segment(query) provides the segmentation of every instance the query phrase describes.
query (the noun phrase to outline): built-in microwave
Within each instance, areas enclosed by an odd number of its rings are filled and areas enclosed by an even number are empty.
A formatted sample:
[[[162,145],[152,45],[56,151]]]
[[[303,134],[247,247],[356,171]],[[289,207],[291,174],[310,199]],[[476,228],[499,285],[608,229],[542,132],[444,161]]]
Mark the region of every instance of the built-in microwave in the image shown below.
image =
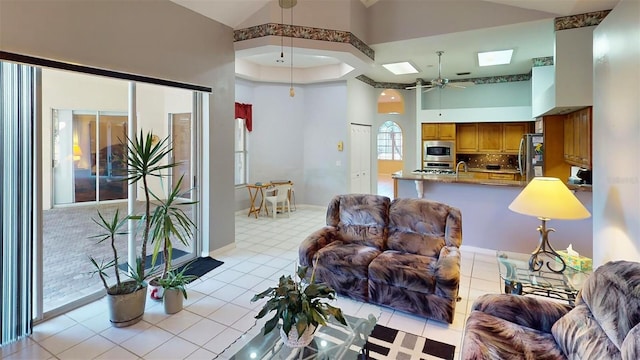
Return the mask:
[[[452,141],[435,141],[429,140],[423,142],[423,162],[447,162],[451,163],[455,161],[454,156],[454,149],[455,143]]]

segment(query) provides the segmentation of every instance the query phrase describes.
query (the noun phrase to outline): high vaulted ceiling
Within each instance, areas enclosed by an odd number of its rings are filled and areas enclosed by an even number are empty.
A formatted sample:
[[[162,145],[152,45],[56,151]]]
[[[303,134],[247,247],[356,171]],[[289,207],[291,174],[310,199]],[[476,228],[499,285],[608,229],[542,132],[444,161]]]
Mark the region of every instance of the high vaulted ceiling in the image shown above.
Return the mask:
[[[367,62],[355,58],[350,52],[325,50],[294,44],[294,83],[307,83],[342,79],[359,75],[365,75],[377,82],[412,83],[418,78],[429,80],[438,76],[438,58],[435,51],[441,50],[445,52],[442,58],[442,76],[451,80],[495,76],[525,74],[531,70],[531,58],[553,56],[554,48],[553,18],[558,17],[612,9],[620,0],[360,0],[366,8],[367,25],[377,38],[386,39],[377,43],[367,43],[375,52],[375,60]],[[280,46],[261,46],[237,48],[236,55],[237,64],[236,69],[239,76],[259,81],[289,82],[291,78],[288,39]],[[251,17],[277,2],[277,0],[171,0],[237,30]],[[477,63],[477,52],[500,49],[514,48],[512,64],[480,68]],[[395,35],[380,22],[372,22],[370,16],[379,19],[388,15],[390,19],[404,14],[408,21],[405,25],[396,19],[390,20],[396,28],[399,24],[413,27],[411,31],[424,35],[402,37]],[[395,76],[380,65],[399,61],[409,61],[421,71],[417,74]],[[414,24],[410,12],[413,5],[425,19],[424,23]],[[479,15],[468,9],[481,9],[491,13],[485,19],[478,19]],[[304,1],[350,1],[346,0],[299,0],[293,11],[304,11],[300,4]],[[281,62],[277,61],[282,50],[287,54]],[[518,22],[511,18],[521,18],[529,20]],[[388,9],[399,9],[397,15]],[[295,21],[294,25],[308,25]],[[456,75],[465,72],[471,73],[467,75]],[[424,6],[430,6],[426,12]]]

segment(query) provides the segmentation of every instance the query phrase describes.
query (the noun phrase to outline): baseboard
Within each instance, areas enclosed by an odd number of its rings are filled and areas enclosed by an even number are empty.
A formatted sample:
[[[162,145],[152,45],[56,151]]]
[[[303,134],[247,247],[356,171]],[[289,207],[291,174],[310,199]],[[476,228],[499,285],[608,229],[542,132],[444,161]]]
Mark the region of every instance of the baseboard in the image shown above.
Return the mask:
[[[235,241],[233,243],[226,245],[220,248],[209,252],[209,256],[213,257],[214,259],[216,256],[217,255],[221,255],[236,248]]]

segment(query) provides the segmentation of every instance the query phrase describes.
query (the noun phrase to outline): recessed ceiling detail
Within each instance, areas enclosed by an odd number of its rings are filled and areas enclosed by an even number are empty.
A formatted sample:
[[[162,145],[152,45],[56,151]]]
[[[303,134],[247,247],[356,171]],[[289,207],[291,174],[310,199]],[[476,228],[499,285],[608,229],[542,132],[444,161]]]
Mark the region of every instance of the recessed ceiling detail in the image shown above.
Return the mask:
[[[269,36],[278,36],[291,37],[301,39],[315,40],[350,44],[369,58],[375,60],[375,51],[353,34],[347,31],[317,28],[305,26],[294,25],[275,23],[268,23],[234,31],[234,42],[249,40]]]
[[[598,25],[608,14],[612,10],[602,10],[604,11],[599,11],[576,15],[554,18],[554,26],[556,31],[577,28],[592,26]]]
[[[490,84],[511,82],[528,81],[531,79],[531,73],[526,74],[522,74],[499,76],[476,78],[461,79],[455,80],[450,80],[449,83],[464,82],[472,82],[475,84]],[[355,78],[375,88],[385,88],[402,90],[406,90],[407,87],[413,87],[417,85],[417,81],[409,84],[382,82],[378,82],[364,75],[360,75]],[[424,80],[420,79],[424,84]]]

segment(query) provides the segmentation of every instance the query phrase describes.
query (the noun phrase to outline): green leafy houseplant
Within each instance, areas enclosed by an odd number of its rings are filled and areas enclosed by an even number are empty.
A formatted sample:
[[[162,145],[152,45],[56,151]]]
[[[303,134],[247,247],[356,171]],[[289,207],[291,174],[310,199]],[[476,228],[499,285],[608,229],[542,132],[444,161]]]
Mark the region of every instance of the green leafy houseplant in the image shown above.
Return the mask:
[[[163,270],[160,279],[163,279],[168,276],[171,268],[171,263],[173,248],[172,237],[178,239],[183,245],[187,246],[195,228],[195,224],[180,207],[197,203],[194,201],[185,202],[180,199],[181,195],[180,191],[183,178],[182,175],[165,200],[150,192],[156,202],[156,206],[151,217],[151,239],[155,244],[152,257],[152,264],[155,264],[158,254],[162,252],[164,260]]]
[[[336,292],[327,284],[315,282],[315,266],[308,284],[304,280],[308,270],[308,266],[300,266],[297,271],[297,279],[293,279],[291,275],[281,276],[277,287],[271,287],[261,293],[255,295],[250,301],[254,302],[264,298],[269,299],[255,318],[259,319],[275,310],[275,315],[265,323],[264,330],[265,335],[274,329],[280,320],[282,320],[282,330],[288,335],[293,326],[296,329],[299,337],[304,333],[308,326],[312,326],[316,328],[320,325],[326,325],[326,321],[332,316],[346,326],[346,321],[340,309],[329,304],[322,300],[335,300]]]
[[[198,278],[197,276],[193,275],[185,275],[186,270],[188,269],[188,264],[179,271],[173,270],[168,271],[164,277],[158,279],[159,284],[166,290],[176,290],[180,291],[185,299],[187,299],[187,293],[185,287],[185,285]]]
[[[106,262],[103,260],[99,262],[94,258],[90,256],[90,260],[96,269],[92,272],[98,274],[108,294],[113,295],[130,294],[143,287],[145,278],[141,259],[137,257],[136,265],[136,269],[130,269],[129,275],[133,281],[122,281],[121,279],[118,258],[119,260],[117,249],[115,245],[116,237],[122,235],[126,235],[127,232],[121,230],[129,219],[128,215],[120,219],[119,210],[118,208],[112,218],[108,220],[98,211],[99,219],[91,219],[106,232],[90,237],[98,239],[98,244],[109,239],[113,256],[112,260]],[[116,279],[116,284],[112,286],[108,285],[106,279],[108,275],[105,271],[113,266]]]
[[[163,163],[171,152],[172,150],[169,144],[169,136],[159,141],[154,141],[153,133],[149,132],[145,135],[141,129],[139,136],[131,138],[127,138],[127,155],[128,175],[125,180],[132,184],[142,181],[142,187],[144,194],[144,200],[145,208],[143,216],[130,216],[131,218],[144,221],[141,250],[141,257],[143,265],[147,255],[147,244],[152,234],[152,226],[153,222],[151,208],[151,199],[152,193],[150,189],[149,182],[150,177],[163,177],[162,171],[176,166],[176,163]],[[142,266],[141,276],[144,276],[144,266]]]

